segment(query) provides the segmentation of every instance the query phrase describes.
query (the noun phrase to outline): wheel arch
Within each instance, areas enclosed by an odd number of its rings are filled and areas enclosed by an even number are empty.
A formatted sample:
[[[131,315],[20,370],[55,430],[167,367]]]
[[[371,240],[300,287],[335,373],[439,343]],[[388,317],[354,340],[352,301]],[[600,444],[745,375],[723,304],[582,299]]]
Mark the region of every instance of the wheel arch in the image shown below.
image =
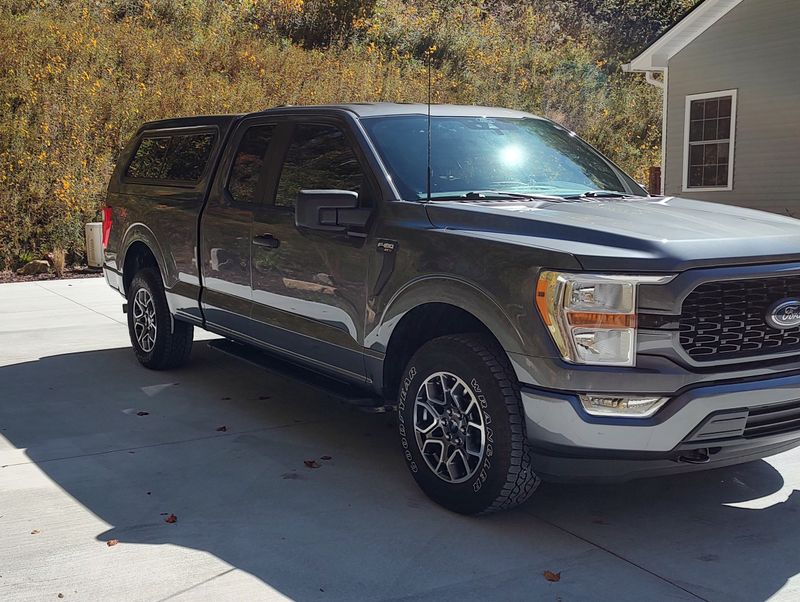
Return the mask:
[[[145,267],[152,267],[158,270],[166,287],[167,274],[163,258],[163,254],[155,236],[151,230],[143,224],[135,224],[129,228],[125,235],[122,247],[124,251],[119,264],[122,268],[123,293],[127,295],[131,283],[137,271]]]
[[[384,356],[379,376],[383,393],[388,398],[393,398],[401,379],[403,370],[415,351],[426,342],[440,336],[470,332],[482,333],[491,338],[503,352],[523,352],[523,335],[499,304],[474,285],[450,278],[437,278],[419,282],[396,295],[385,310],[381,324],[371,336],[368,346],[382,350]]]

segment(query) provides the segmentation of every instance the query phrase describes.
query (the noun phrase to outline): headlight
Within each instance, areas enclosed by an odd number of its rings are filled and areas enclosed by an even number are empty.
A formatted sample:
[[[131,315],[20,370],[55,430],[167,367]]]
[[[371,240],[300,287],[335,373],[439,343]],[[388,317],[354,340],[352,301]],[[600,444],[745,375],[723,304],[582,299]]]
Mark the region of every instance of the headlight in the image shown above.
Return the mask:
[[[561,273],[544,270],[539,277],[536,289],[536,306],[564,360],[577,364],[635,366],[637,288],[640,283],[662,284],[671,280],[674,276],[627,276]]]

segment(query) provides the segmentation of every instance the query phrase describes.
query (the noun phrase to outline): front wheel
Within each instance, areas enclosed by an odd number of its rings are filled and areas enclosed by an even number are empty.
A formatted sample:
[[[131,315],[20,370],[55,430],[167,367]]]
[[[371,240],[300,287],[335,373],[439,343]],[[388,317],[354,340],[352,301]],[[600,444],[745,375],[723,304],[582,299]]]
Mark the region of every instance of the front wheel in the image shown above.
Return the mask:
[[[130,338],[136,357],[143,366],[153,369],[160,370],[178,367],[186,361],[190,353],[193,339],[193,325],[172,319],[170,313],[160,275],[152,268],[145,268],[135,274],[128,292],[128,326]]]
[[[481,514],[510,508],[525,502],[541,482],[532,470],[529,446],[526,436],[518,383],[506,356],[494,342],[482,335],[467,334],[441,337],[428,342],[417,351],[406,368],[399,392],[398,407],[400,436],[406,460],[416,482],[429,497],[444,507],[462,514]]]

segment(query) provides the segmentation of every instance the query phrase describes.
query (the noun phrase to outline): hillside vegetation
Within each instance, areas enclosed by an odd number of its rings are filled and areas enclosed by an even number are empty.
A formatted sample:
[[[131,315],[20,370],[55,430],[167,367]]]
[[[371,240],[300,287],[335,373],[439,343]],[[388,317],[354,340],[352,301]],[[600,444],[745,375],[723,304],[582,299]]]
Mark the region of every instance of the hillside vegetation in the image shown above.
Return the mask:
[[[144,121],[178,115],[254,111],[275,105],[356,101],[424,101],[427,97],[426,53],[432,53],[434,101],[507,106],[545,115],[579,132],[642,181],[659,159],[660,95],[639,76],[622,74],[619,65],[681,15],[692,2],[686,0],[330,0],[7,0],[0,4],[0,270],[58,249],[81,253],[83,224],[96,218],[115,159],[127,140]]]

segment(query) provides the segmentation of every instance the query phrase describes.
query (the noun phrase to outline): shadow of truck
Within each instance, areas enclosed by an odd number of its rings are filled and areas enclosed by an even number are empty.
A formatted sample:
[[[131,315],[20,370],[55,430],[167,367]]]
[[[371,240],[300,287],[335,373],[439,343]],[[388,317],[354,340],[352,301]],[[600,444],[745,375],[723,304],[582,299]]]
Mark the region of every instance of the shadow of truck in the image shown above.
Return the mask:
[[[449,599],[637,599],[676,596],[683,599],[766,600],[800,570],[797,543],[800,521],[798,492],[761,510],[727,505],[765,497],[782,489],[782,476],[766,461],[714,471],[614,485],[544,485],[532,501],[517,511],[473,520],[449,513],[423,498],[406,472],[390,416],[363,414],[335,403],[297,383],[262,372],[197,344],[191,363],[184,370],[162,373],[140,369],[128,348],[53,356],[0,367],[0,434],[22,453],[0,470],[11,470],[17,463],[32,462],[79,503],[113,527],[96,537],[128,544],[169,544],[208,552],[294,599],[384,599],[426,597]],[[642,568],[665,588],[636,592],[627,577]],[[557,591],[541,577],[544,569],[565,571]],[[176,513],[178,524],[165,524],[163,513]],[[303,461],[312,457],[322,466],[308,469]],[[575,545],[586,549],[575,559]]]

